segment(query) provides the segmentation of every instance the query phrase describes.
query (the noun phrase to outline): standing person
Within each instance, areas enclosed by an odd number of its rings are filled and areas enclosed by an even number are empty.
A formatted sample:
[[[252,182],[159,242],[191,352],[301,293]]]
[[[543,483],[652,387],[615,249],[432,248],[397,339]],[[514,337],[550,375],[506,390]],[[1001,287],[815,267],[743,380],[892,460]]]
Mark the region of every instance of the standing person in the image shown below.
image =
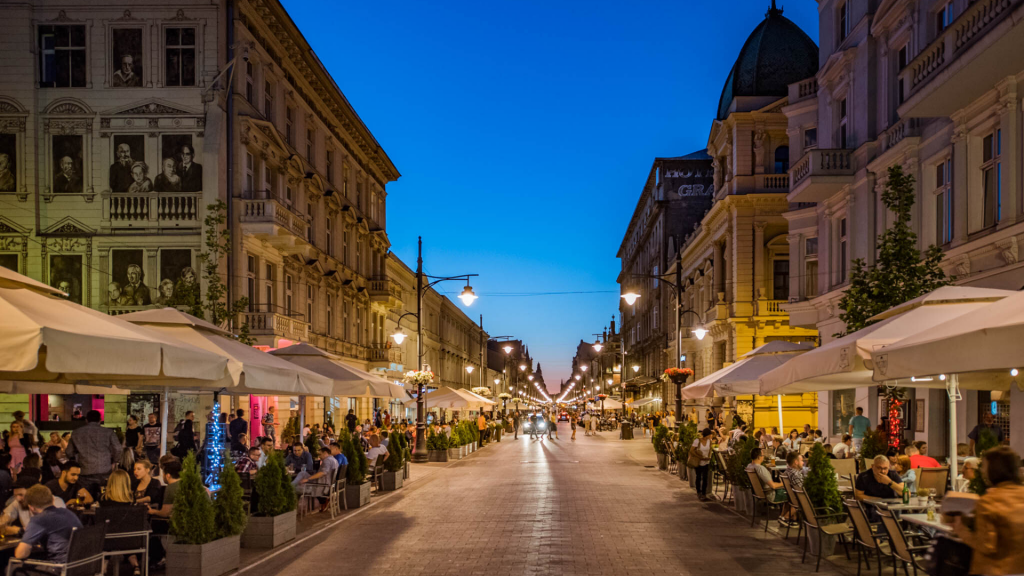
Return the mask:
[[[25,417],[25,412],[19,410],[12,413],[15,422],[21,423],[24,433],[32,436],[35,441],[39,433],[38,428],[31,420]]]
[[[985,451],[981,466],[981,474],[988,488],[985,494],[978,500],[974,510],[974,527],[967,527],[961,515],[954,518],[954,534],[973,549],[970,574],[1004,575],[1024,573],[1024,486],[1020,472],[1021,460],[1009,447],[1002,446]]]
[[[182,425],[177,437],[178,446],[183,455],[190,451],[197,451],[194,428],[193,429],[194,415],[194,411],[188,411],[185,415]]]
[[[572,433],[571,440],[576,440],[577,419],[577,415],[574,411],[570,416],[570,424]]]
[[[696,476],[696,488],[699,500],[704,501],[708,500],[707,494],[709,470],[712,446],[712,434],[710,429],[706,428],[701,433],[701,438],[695,439],[690,449],[690,456],[694,458],[699,458],[699,465],[695,468]]]
[[[121,453],[121,445],[114,430],[100,426],[101,414],[96,410],[89,410],[86,415],[86,424],[73,432],[66,450],[67,459],[77,459],[81,466],[80,483],[96,498],[100,487],[105,485],[114,465],[119,461]]]
[[[677,422],[674,411],[669,411],[668,415],[665,419],[664,424],[670,431],[675,431]]]
[[[229,435],[231,443],[231,452],[244,453],[248,450],[248,446],[242,445],[248,430],[248,423],[244,418],[244,410],[240,408],[236,410],[236,418],[232,420],[229,426]]]
[[[141,455],[143,446],[142,439],[142,429],[136,416],[133,414],[128,416],[127,428],[125,432],[125,442],[124,447],[131,450]]]
[[[517,440],[518,438],[518,429],[520,425],[520,414],[517,409],[511,416],[512,420],[512,424],[514,431],[514,439]]]
[[[556,432],[557,420],[553,418],[551,413],[546,413],[545,418],[547,421],[547,433],[549,441],[553,432]]]
[[[994,415],[989,412],[985,412],[982,419],[982,423],[977,424],[968,435],[969,441],[968,455],[973,456],[977,456],[976,449],[976,445],[979,439],[979,434],[984,433],[992,434],[1001,445],[1004,440],[1004,434],[1002,428],[994,425]]]
[[[33,437],[26,433],[21,423],[15,421],[10,424],[10,429],[6,444],[4,451],[11,456],[11,468],[16,474],[21,471],[23,461],[34,448],[34,441]]]
[[[147,459],[154,466],[158,463],[160,456],[160,445],[162,432],[162,428],[158,420],[158,415],[154,412],[149,414],[147,424],[143,425],[143,445]]]
[[[848,432],[852,439],[853,452],[859,454],[864,440],[865,432],[869,430],[871,426],[870,420],[864,416],[862,407],[857,407],[855,416],[851,418]]]
[[[482,412],[480,412],[477,421],[477,426],[481,444],[482,446],[486,437],[487,424],[486,419]]]
[[[262,419],[264,437],[270,438],[272,443],[276,445],[275,415],[275,406],[269,406],[267,412]]]
[[[350,434],[354,434],[356,427],[358,424],[358,419],[355,415],[353,409],[349,409],[348,413],[345,417],[345,424]]]

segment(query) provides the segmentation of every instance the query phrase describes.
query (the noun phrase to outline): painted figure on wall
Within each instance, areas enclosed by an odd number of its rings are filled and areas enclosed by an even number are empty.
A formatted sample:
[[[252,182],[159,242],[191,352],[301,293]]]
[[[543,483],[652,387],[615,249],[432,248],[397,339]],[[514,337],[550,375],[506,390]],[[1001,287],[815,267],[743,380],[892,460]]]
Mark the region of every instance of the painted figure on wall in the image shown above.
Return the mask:
[[[192,141],[192,136],[187,134],[164,134],[162,138],[162,178],[158,176],[158,191],[201,192],[203,187],[203,180],[202,165],[195,162],[196,154]],[[176,178],[171,178],[168,160],[174,163],[173,173]],[[165,190],[163,188],[174,188]]]
[[[127,192],[134,181],[132,174],[132,168],[136,161],[144,158],[144,135],[116,135],[112,138],[115,149],[115,162],[110,166],[109,175],[109,184],[111,192]]]
[[[142,29],[113,29],[112,34],[112,62],[118,63],[119,67],[113,74],[111,85],[115,87],[142,87]]]
[[[142,266],[143,262],[143,250],[114,250],[111,254],[111,275],[112,281],[108,287],[108,304],[123,306],[143,306],[152,304],[152,296],[149,287],[145,285]]]
[[[13,134],[0,134],[0,192],[15,192],[17,184],[15,173],[16,169],[16,136]]]
[[[172,158],[164,158],[161,163],[161,173],[157,175],[154,181],[154,190],[158,192],[177,192],[181,191],[181,180],[176,171],[176,161]]]
[[[128,190],[131,193],[141,193],[153,191],[153,183],[148,177],[148,166],[145,162],[137,161],[132,164],[131,173],[133,181]]]
[[[82,255],[50,255],[50,280],[52,286],[68,294],[68,300],[82,305],[81,287],[82,283]]]
[[[82,168],[82,135],[55,135],[52,137],[54,170],[53,187],[53,193],[83,193]]]
[[[156,303],[171,306],[183,305],[190,306],[198,300],[198,295],[195,289],[194,279],[195,273],[191,267],[192,259],[192,251],[188,249],[162,249],[160,253],[160,283]]]
[[[181,146],[180,154],[181,160],[181,167],[180,171],[181,181],[181,188],[183,192],[197,192],[202,191],[203,184],[202,165],[194,162],[195,154],[194,148],[191,145]]]

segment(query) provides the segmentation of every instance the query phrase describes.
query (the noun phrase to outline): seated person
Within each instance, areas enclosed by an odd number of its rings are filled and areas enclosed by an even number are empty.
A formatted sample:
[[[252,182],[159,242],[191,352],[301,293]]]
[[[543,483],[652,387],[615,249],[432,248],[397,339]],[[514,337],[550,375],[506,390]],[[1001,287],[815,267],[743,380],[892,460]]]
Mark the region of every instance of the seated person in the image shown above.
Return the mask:
[[[784,502],[788,499],[784,486],[781,482],[775,482],[772,478],[770,471],[762,464],[764,457],[763,453],[760,448],[753,448],[751,451],[751,463],[744,469],[748,472],[754,472],[761,483],[764,492],[769,502]],[[787,517],[785,521],[789,521]]]
[[[258,464],[262,453],[260,447],[253,447],[248,450],[248,455],[239,457],[235,462],[235,467],[236,471],[240,476],[245,475],[254,475],[258,469]]]
[[[837,458],[833,451],[833,445],[825,443],[827,444],[823,444],[823,448],[828,459],[835,459]],[[809,454],[810,450],[805,451]]]
[[[823,431],[819,430],[815,430],[814,432],[813,439],[815,443],[824,443]]]
[[[63,507],[56,506],[54,496],[45,485],[36,485],[27,490],[24,496],[24,502],[28,507],[33,517],[14,553],[15,560],[23,560],[28,558],[38,545],[45,553],[44,559],[49,562],[64,563],[67,559],[68,547],[72,529],[82,529],[83,525],[74,513]]]
[[[285,457],[285,464],[286,468],[290,467],[293,471],[298,472],[305,471],[312,472],[314,467],[312,456],[305,450],[305,446],[301,443],[297,442],[292,445],[292,451]]]
[[[329,448],[322,448],[320,452],[320,468],[316,473],[300,472],[293,481],[292,484],[296,491],[301,493],[304,485],[309,484],[314,484],[323,487],[314,494],[322,497],[327,495],[327,489],[334,479],[334,475],[338,467],[337,460],[332,456]]]
[[[152,463],[146,459],[140,459],[135,462],[134,467],[134,476],[136,480],[134,488],[134,498],[136,503],[159,507],[162,502],[163,487],[157,479],[152,476]]]
[[[855,495],[858,500],[868,497],[883,498],[893,498],[901,495],[904,487],[903,481],[897,473],[890,468],[890,461],[886,455],[878,455],[873,460],[871,468],[861,473],[856,477],[855,486]],[[878,523],[880,519],[874,506],[864,506],[869,522]]]
[[[917,441],[907,446],[904,453],[909,457],[912,468],[936,468],[940,467],[939,462],[933,458],[926,455],[927,449],[927,443],[921,441]]]
[[[981,458],[976,457],[967,457],[964,461],[956,480],[956,492],[967,492],[971,481],[975,479],[980,473]]]
[[[13,490],[13,495],[0,515],[0,522],[6,535],[17,535],[27,528],[33,515],[25,501],[25,495],[31,487],[38,485],[32,478],[22,478],[16,481]],[[53,505],[57,507],[66,507],[62,499],[54,498]]]
[[[786,456],[787,468],[783,473],[789,480],[792,488],[802,490],[806,473],[803,456],[796,452],[791,452]]]
[[[162,519],[169,519],[172,511],[175,497],[178,490],[181,468],[181,463],[176,459],[161,463],[162,469],[162,478],[166,485],[164,489],[161,504],[158,508],[150,508],[148,512],[151,517]]]
[[[376,436],[372,436],[369,441],[370,443],[370,448],[366,455],[367,460],[371,465],[376,462],[377,457],[383,454],[386,459],[388,453],[387,449],[381,446],[379,438]]]
[[[338,465],[339,466],[343,466],[348,465],[348,461],[346,456],[342,453],[340,445],[338,442],[331,442],[329,448]]]
[[[257,465],[258,469],[263,467],[266,463],[267,459],[274,449],[273,439],[269,437],[264,437],[260,440],[259,444],[261,452]]]
[[[75,461],[69,460],[61,466],[61,473],[58,478],[47,483],[46,485],[50,490],[53,496],[61,498],[66,503],[72,502],[81,506],[86,507],[92,504],[93,498],[87,489],[81,486],[78,481],[81,471],[81,466]]]
[[[835,445],[832,450],[832,454],[838,459],[847,459],[853,457],[852,435],[848,434],[844,434],[841,442]]]
[[[897,457],[897,466],[896,470],[899,475],[902,482],[904,483],[911,494],[916,494],[916,473],[908,456],[902,455]]]
[[[387,430],[385,430],[380,432],[381,444],[384,448],[387,448],[389,443],[389,434]]]

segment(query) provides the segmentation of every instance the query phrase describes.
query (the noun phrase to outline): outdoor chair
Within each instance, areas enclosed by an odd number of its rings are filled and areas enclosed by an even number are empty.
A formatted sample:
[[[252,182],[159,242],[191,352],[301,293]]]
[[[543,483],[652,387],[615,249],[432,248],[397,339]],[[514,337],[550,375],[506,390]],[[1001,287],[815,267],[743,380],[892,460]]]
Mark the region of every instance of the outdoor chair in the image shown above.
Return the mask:
[[[303,484],[300,499],[299,511],[300,515],[308,514],[313,510],[317,503],[319,498],[329,498],[331,489],[336,481],[337,467],[331,477],[325,482],[314,481]]]
[[[882,555],[891,555],[887,541],[889,537],[884,533],[878,533],[877,526],[870,523],[866,513],[857,499],[845,499],[844,503],[855,531],[854,536],[854,542],[858,557],[857,575],[860,576],[862,559],[865,566],[870,570],[870,557],[874,552],[877,562],[878,576],[882,575]]]
[[[94,526],[72,529],[69,540],[67,557],[65,563],[59,563],[30,559],[19,560],[14,558],[10,559],[7,568],[6,575],[11,576],[20,569],[25,569],[37,572],[47,572],[57,576],[99,576],[104,574],[106,566],[104,548],[107,524],[98,522]]]
[[[382,482],[384,470],[384,462],[385,458],[384,454],[380,454],[370,469],[371,480],[372,484],[371,487],[375,487],[378,492],[382,489]]]
[[[853,534],[853,530],[845,521],[846,514],[841,512],[835,513],[829,513],[823,508],[815,508],[806,494],[803,490],[794,489],[793,491],[799,501],[808,535],[804,539],[804,545],[802,563],[806,560],[806,556],[809,545],[809,536],[812,530],[817,533],[819,545],[818,556],[816,567],[816,572],[820,571],[820,564],[823,554],[822,540],[826,536],[835,536],[842,543],[848,560],[850,557],[845,536]],[[834,520],[835,523],[823,524],[824,521]]]
[[[916,486],[918,491],[925,488],[934,490],[936,498],[941,498],[946,493],[949,475],[949,467],[941,467],[939,468],[918,468],[916,474]]]
[[[929,545],[911,546],[898,520],[891,511],[879,508],[878,513],[881,518],[883,527],[888,535],[890,546],[890,554],[893,561],[893,574],[896,576],[897,572],[896,564],[897,560],[902,562],[905,574],[908,563],[913,569],[914,576],[917,576],[918,568],[925,569],[920,564],[923,558],[921,553],[928,549]]]
[[[803,512],[800,506],[799,501],[796,496],[789,476],[783,474],[781,475],[781,480],[787,493],[788,500],[792,509],[796,511],[797,515],[797,524],[798,528],[797,541],[798,545],[803,531]],[[791,526],[787,525],[785,539],[789,537]]]
[[[770,521],[772,508],[777,509],[781,512],[784,502],[774,502],[769,499],[759,478],[755,472],[747,470],[746,473],[751,484],[754,504],[751,513],[751,526],[755,525],[757,517],[758,502],[763,503],[765,512],[765,534],[767,532]]]
[[[143,576],[148,575],[149,545],[149,536],[151,532],[148,520],[148,508],[145,504],[120,507],[102,506],[96,509],[95,520],[96,524],[106,524],[107,528],[103,549],[106,557],[118,559],[114,565],[114,572],[115,576],[119,573],[120,565],[120,558],[136,554],[141,555],[140,564]]]
[[[857,472],[857,461],[853,458],[849,458],[847,459],[834,459],[830,461],[835,471],[839,476],[840,479],[846,476],[856,476]]]
[[[731,487],[733,483],[729,475],[727,461],[723,453],[718,451],[712,451],[718,466],[715,474],[713,486],[713,494],[717,496],[717,489],[720,483],[723,488],[723,494],[721,502],[726,503],[729,497]]]
[[[332,519],[340,514],[342,507],[347,511],[347,499],[345,495],[345,491],[347,486],[347,464],[338,467],[335,480],[331,487],[329,498],[329,505]]]
[[[669,459],[669,465],[668,470],[670,473],[674,473],[678,464],[675,457],[675,448],[673,442],[666,438],[663,442],[663,446]]]

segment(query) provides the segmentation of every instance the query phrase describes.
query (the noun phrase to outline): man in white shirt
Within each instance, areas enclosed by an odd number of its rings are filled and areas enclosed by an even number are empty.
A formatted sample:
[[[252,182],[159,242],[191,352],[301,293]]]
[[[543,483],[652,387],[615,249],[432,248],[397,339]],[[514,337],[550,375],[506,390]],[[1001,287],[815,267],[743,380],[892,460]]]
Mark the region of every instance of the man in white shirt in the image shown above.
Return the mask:
[[[28,527],[29,522],[34,515],[23,500],[28,488],[34,485],[34,480],[26,477],[15,483],[13,490],[13,495],[8,501],[0,517],[0,523],[3,527],[3,534],[8,535],[17,535]],[[53,506],[60,508],[66,508],[64,501],[58,497],[53,497]]]
[[[847,459],[853,457],[853,447],[852,436],[849,434],[844,434],[841,442],[836,444],[833,448],[832,453],[836,459]]]
[[[374,463],[379,455],[384,455],[386,460],[388,453],[387,449],[380,444],[380,438],[373,434],[369,439],[371,448],[366,455],[368,463]]]
[[[676,428],[676,419],[674,411],[670,411],[664,422],[666,426],[670,431],[674,431]]]

